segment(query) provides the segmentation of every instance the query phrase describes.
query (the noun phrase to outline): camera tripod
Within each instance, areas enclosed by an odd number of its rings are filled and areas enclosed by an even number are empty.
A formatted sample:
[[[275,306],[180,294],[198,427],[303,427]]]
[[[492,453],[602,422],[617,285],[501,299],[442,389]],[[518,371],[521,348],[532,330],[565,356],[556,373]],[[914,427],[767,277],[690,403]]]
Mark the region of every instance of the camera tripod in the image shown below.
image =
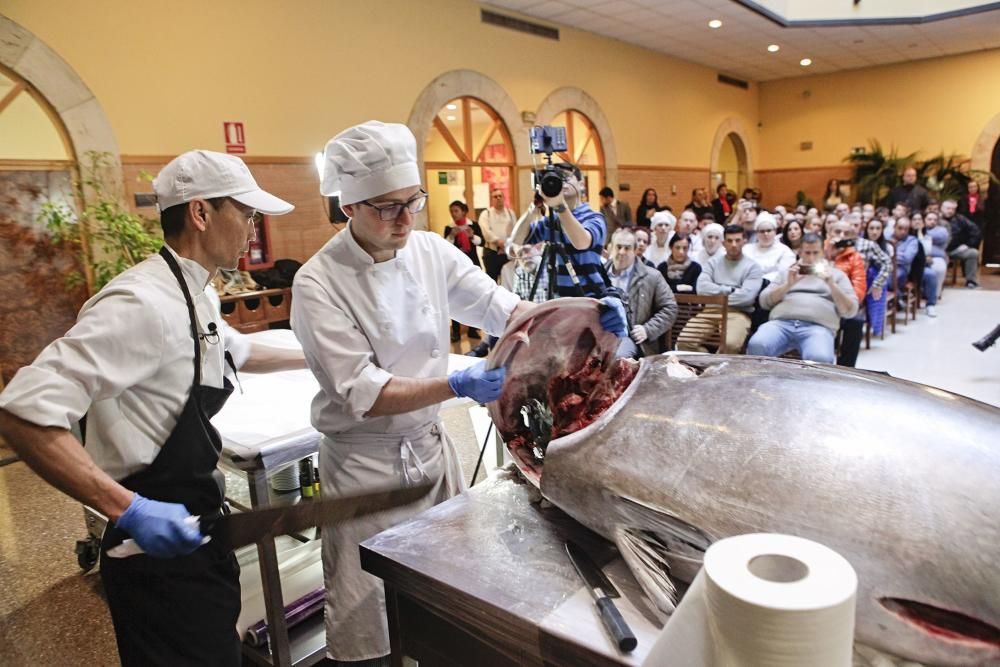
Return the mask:
[[[548,231],[548,236],[541,260],[539,270],[535,276],[528,300],[533,301],[538,287],[541,275],[541,267],[545,267],[548,272],[547,300],[551,300],[557,297],[557,254],[562,260],[572,283],[575,296],[586,296],[576,272],[574,265],[564,245],[558,239],[557,233],[562,235],[562,230],[555,212],[550,209],[546,223]]]

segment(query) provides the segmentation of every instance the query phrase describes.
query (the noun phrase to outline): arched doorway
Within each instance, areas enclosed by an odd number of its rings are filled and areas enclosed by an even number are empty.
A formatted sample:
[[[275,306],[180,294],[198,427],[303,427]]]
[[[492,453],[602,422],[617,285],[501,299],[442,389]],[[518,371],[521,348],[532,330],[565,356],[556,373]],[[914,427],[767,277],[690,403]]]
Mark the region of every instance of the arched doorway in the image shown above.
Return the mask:
[[[971,154],[971,166],[972,170],[988,171],[1000,179],[1000,112],[989,121],[979,136]],[[1000,264],[1000,187],[991,182],[988,189],[983,234],[984,240],[982,261],[987,264],[996,265]]]
[[[497,188],[504,191],[508,205],[517,201],[517,185],[515,175],[515,153],[509,130],[500,115],[486,102],[470,96],[462,96],[448,101],[433,118],[431,130],[427,133],[423,153],[427,187],[429,193],[428,208],[429,230],[441,233],[451,220],[448,211],[449,203],[456,200],[464,201],[470,207],[470,216],[477,220],[480,212],[489,206],[489,192]]]
[[[552,125],[565,127],[567,136],[567,151],[559,154],[560,158],[576,165],[580,168],[584,176],[589,196],[589,203],[594,210],[599,210],[599,200],[597,194],[606,182],[603,144],[594,123],[582,112],[574,109],[570,109],[560,113],[551,121]]]
[[[735,118],[729,118],[720,125],[716,132],[710,155],[710,186],[713,193],[719,184],[725,182],[730,190],[739,194],[745,188],[753,184],[753,165],[746,138],[747,134],[742,122]]]
[[[74,248],[54,243],[40,218],[46,204],[77,208],[74,181],[77,177],[73,148],[65,127],[51,105],[32,84],[0,64],[0,350],[0,376],[5,384],[20,367],[31,362],[43,346],[69,328],[87,295],[86,285],[68,286],[66,279],[71,274],[81,275],[81,267]]]

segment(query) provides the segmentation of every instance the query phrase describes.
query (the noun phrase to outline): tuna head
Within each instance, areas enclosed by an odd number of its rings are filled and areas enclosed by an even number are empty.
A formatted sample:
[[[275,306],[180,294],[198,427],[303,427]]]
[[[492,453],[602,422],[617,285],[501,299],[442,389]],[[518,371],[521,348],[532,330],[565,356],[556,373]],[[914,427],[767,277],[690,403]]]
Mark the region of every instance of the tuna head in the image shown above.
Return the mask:
[[[606,357],[614,342],[601,344],[595,306],[590,317],[575,309],[554,320],[562,330],[577,326],[581,337],[561,336],[531,350],[532,317],[520,323],[519,351],[512,355],[505,335],[494,354],[526,372],[511,375],[511,386],[490,410],[517,463],[552,502],[588,527],[614,541],[655,608],[666,615],[673,607],[672,579],[691,581],[704,551],[715,539],[752,532],[775,532],[796,535],[823,543],[845,556],[858,573],[857,639],[885,651],[928,664],[1000,664],[1000,482],[1000,410],[932,388],[858,371],[781,360],[709,355],[679,355],[643,359],[640,368]],[[552,436],[538,448],[519,407],[529,395],[554,408]],[[574,422],[560,421],[562,391],[586,406],[607,406]],[[561,307],[547,304],[549,323]],[[585,388],[566,380],[583,377]]]

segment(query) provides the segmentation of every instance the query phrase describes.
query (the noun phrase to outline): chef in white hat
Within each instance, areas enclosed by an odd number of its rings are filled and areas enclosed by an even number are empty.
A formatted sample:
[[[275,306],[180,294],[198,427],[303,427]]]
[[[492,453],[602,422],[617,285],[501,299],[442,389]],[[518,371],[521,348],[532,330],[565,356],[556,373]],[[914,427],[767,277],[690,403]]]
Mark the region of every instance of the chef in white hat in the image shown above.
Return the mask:
[[[222,441],[209,421],[233,391],[222,370],[232,342],[226,339],[219,312],[204,291],[219,268],[234,268],[254,234],[253,218],[260,213],[279,215],[290,212],[294,206],[262,190],[239,157],[206,151],[191,151],[172,160],[154,180],[165,244],[159,252],[116,277],[84,305],[72,330],[45,348],[31,365],[21,368],[0,396],[0,431],[27,464],[55,487],[103,513],[110,520],[101,544],[101,575],[115,630],[121,662],[127,666],[199,664],[239,667],[242,656],[235,626],[240,609],[239,567],[234,556],[219,540],[204,542],[213,522],[223,511],[224,486],[217,467]],[[126,558],[109,557],[107,551],[128,538],[132,538],[146,552]],[[69,430],[86,413],[86,450]],[[291,368],[302,363],[289,358]]]
[[[323,532],[323,562],[327,594],[326,615],[328,656],[337,661],[388,664],[389,644],[382,581],[361,570],[358,545],[366,539],[466,489],[455,448],[439,420],[439,404],[457,395],[485,403],[499,397],[506,369],[485,370],[485,360],[465,370],[448,374],[449,322],[454,319],[499,336],[510,319],[532,306],[498,285],[439,235],[413,229],[415,215],[424,209],[428,195],[422,188],[414,135],[405,125],[370,121],[341,132],[326,145],[321,193],[338,196],[350,222],[298,271],[293,285],[292,325],[321,388],[312,405],[313,426],[324,435],[320,450],[320,475],[324,495],[348,495],[430,481],[434,489],[421,501],[379,514],[357,519]]]

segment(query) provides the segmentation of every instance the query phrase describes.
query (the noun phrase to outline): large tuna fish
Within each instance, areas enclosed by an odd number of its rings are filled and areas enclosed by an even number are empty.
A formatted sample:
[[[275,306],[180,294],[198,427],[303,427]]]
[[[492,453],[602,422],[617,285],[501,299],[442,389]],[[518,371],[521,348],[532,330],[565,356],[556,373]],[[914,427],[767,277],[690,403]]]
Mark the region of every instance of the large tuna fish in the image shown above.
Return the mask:
[[[859,577],[856,639],[892,654],[932,665],[1000,665],[1000,410],[942,390],[851,369],[766,358],[706,355],[667,355],[634,362],[614,360],[615,339],[600,329],[596,301],[566,298],[542,306],[512,323],[491,356],[491,365],[507,364],[509,383],[490,411],[520,470],[549,500],[588,527],[614,541],[653,605],[665,614],[672,610],[672,576],[687,582],[696,574],[704,550],[715,540],[742,533],[771,532],[801,536],[829,546],[850,560]]]

